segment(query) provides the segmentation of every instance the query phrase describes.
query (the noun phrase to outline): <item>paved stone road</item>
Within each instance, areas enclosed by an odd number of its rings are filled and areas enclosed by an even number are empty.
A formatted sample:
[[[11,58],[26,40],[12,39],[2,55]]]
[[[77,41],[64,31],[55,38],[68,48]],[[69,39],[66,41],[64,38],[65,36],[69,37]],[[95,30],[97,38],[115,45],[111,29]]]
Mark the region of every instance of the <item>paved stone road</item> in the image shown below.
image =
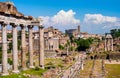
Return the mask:
[[[77,73],[82,69],[83,69],[83,67],[84,55],[78,55],[76,59],[76,60],[75,64],[74,64],[66,70],[64,72],[61,77],[58,78],[76,78]]]

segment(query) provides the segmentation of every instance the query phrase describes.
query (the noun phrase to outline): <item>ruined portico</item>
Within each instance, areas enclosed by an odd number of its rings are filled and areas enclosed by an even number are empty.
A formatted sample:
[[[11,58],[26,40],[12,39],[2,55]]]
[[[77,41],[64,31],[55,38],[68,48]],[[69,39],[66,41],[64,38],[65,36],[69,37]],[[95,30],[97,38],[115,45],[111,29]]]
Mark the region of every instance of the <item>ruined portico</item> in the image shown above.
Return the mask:
[[[40,48],[39,49],[40,53],[39,51],[40,55],[39,58],[38,58],[40,62],[39,66],[42,68],[44,68],[44,43],[43,45],[44,41],[43,35],[44,31],[44,27],[41,24],[39,19],[34,18],[31,16],[24,16],[22,13],[18,12],[16,8],[13,3],[9,2],[0,2],[0,6],[3,6],[1,7],[0,8],[0,24],[2,28],[2,75],[7,75],[9,74],[7,64],[8,64],[7,59],[8,59],[7,54],[8,56],[7,51],[7,28],[6,30],[7,25],[10,26],[12,26],[13,36],[13,48],[12,52],[13,56],[12,55],[13,59],[13,71],[14,73],[18,73],[19,72],[18,65],[19,65],[18,62],[19,58],[18,57],[18,49],[17,45],[18,47],[17,38],[17,27],[20,26],[21,28],[21,44],[22,42],[21,46],[22,50],[21,51],[21,65],[23,70],[27,68],[26,63],[26,43],[25,28],[28,28],[29,34],[29,51],[28,49],[29,56],[28,61],[29,59],[29,66],[27,67],[32,68],[34,67],[33,62],[33,53],[32,36],[32,31],[34,26],[38,26],[39,30],[40,37],[39,38],[40,46],[39,44]]]

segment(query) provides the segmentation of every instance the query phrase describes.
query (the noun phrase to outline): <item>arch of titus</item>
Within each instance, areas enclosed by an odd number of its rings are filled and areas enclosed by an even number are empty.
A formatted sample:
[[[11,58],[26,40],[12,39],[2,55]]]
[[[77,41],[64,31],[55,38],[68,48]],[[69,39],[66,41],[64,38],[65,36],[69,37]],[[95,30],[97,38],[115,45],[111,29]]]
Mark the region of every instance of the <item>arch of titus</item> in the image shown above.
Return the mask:
[[[13,59],[13,71],[14,73],[18,73],[19,72],[18,67],[18,50],[17,46],[18,48],[17,41],[17,27],[20,26],[21,28],[21,44],[22,42],[21,48],[22,46],[21,55],[21,64],[23,69],[25,69],[27,67],[26,64],[26,53],[25,55],[26,49],[26,43],[25,28],[28,27],[29,37],[29,44],[28,48],[29,54],[29,68],[33,68],[34,67],[33,64],[33,50],[32,33],[33,29],[32,31],[33,26],[38,26],[39,28],[39,44],[40,42],[39,49],[39,66],[42,68],[44,68],[44,39],[43,34],[44,30],[42,25],[40,24],[40,20],[36,19],[31,16],[24,16],[22,13],[18,12],[16,8],[13,4],[14,3],[8,2],[0,2],[0,24],[2,28],[2,75],[8,75],[9,73],[8,74],[8,69],[7,64],[8,64],[7,60],[8,62],[7,53],[7,31],[6,27],[7,25],[11,25],[12,26],[13,36],[13,48],[12,52],[13,56],[12,55]]]
[[[113,39],[111,35],[112,34],[107,34],[109,33],[105,34],[105,51],[113,51]]]

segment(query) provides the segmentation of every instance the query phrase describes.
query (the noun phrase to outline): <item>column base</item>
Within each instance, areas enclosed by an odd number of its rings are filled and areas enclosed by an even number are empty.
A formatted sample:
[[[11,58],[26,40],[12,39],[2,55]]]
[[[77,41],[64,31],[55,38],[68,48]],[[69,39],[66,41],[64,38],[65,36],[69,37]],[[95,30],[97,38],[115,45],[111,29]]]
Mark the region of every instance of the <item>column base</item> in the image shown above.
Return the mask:
[[[1,76],[5,76],[9,75],[9,73],[1,73]]]
[[[43,69],[45,68],[44,65],[40,65],[40,68]]]
[[[26,68],[22,68],[23,69],[20,69],[24,71],[28,69]]]
[[[11,72],[15,73],[19,73],[19,70],[14,70]]]
[[[36,68],[33,66],[29,66],[29,68]]]

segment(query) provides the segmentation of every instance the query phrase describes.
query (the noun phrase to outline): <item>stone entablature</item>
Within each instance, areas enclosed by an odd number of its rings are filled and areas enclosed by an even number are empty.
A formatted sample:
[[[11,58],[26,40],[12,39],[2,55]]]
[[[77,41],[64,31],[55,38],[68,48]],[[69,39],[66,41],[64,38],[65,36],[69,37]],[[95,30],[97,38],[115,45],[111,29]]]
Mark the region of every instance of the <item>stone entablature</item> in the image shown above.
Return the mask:
[[[8,16],[12,17],[19,18],[17,19],[22,18],[28,20],[32,20],[34,18],[31,16],[26,16],[28,17],[24,16],[25,15],[19,12],[18,11],[17,9],[12,2],[0,2],[0,7],[1,5],[0,10],[0,14],[6,16],[10,17]]]
[[[12,3],[8,2],[0,2],[0,7],[1,5],[0,10],[0,22],[3,22],[9,25],[12,23],[14,23],[16,25],[25,25],[23,26],[33,25],[38,26],[36,25],[40,24],[41,19],[37,19],[32,17],[33,16],[24,16],[22,13],[18,12],[16,8]]]
[[[28,26],[26,25],[31,25],[31,20],[18,19],[13,17],[8,17],[0,15],[0,21],[3,22],[3,21],[9,25],[9,24],[13,23],[17,25],[23,25]]]

